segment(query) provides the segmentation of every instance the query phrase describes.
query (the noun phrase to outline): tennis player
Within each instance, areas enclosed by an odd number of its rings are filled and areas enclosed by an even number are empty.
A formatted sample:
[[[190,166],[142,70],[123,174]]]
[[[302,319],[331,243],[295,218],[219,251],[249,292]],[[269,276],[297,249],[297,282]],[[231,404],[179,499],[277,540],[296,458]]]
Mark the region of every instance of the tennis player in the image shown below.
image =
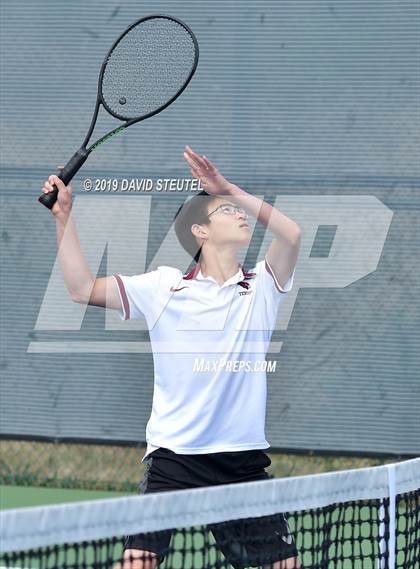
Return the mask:
[[[146,429],[147,449],[143,460],[147,466],[139,491],[147,493],[268,479],[272,476],[265,470],[272,462],[264,451],[270,446],[265,437],[266,383],[265,358],[279,307],[292,287],[301,236],[300,228],[294,221],[267,203],[227,181],[207,158],[186,147],[184,155],[194,177],[200,180],[204,191],[187,200],[175,217],[175,231],[182,246],[196,261],[194,268],[186,274],[174,267],[160,266],[157,270],[134,276],[115,275],[103,278],[93,278],[79,244],[74,219],[70,214],[72,205],[71,187],[63,184],[57,176],[50,176],[43,186],[43,193],[49,193],[55,183],[59,190],[58,199],[52,210],[56,220],[59,259],[66,284],[73,301],[117,310],[124,320],[144,317],[147,321],[154,358],[154,390],[152,412]],[[235,569],[258,565],[274,569],[292,569],[300,567],[295,545],[283,514],[275,517],[258,518],[245,532],[239,526],[213,527],[212,531],[223,554]],[[171,536],[170,532],[128,536],[120,569],[155,569],[165,556]],[[251,238],[250,215],[272,232],[273,238],[264,259],[247,271],[238,261],[240,251],[249,245]]]

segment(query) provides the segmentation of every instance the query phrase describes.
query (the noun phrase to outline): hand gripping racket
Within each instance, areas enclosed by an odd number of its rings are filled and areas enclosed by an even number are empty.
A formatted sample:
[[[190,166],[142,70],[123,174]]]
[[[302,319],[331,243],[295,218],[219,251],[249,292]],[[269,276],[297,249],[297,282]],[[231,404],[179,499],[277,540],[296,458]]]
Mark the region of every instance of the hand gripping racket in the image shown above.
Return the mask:
[[[67,185],[82,166],[90,154],[104,142],[129,126],[159,113],[175,101],[187,86],[197,67],[199,51],[197,41],[193,33],[185,23],[173,17],[160,15],[153,15],[141,19],[132,24],[116,41],[107,54],[100,71],[96,104],[91,124],[83,144],[57,176]],[[125,122],[104,135],[87,147],[96,123],[100,104],[114,117]],[[48,208],[52,208],[57,199],[58,189],[54,185],[54,191],[39,196],[39,201]]]

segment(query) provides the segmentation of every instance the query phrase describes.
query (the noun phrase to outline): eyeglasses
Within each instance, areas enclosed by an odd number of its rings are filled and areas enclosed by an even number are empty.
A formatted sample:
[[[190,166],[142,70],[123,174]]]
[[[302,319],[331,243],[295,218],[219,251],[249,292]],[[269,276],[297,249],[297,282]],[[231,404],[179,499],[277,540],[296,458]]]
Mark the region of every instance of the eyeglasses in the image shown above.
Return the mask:
[[[209,217],[213,214],[219,211],[226,215],[233,215],[236,213],[238,213],[243,216],[247,219],[248,215],[246,211],[242,208],[232,204],[221,204],[221,205],[207,215],[207,217]]]

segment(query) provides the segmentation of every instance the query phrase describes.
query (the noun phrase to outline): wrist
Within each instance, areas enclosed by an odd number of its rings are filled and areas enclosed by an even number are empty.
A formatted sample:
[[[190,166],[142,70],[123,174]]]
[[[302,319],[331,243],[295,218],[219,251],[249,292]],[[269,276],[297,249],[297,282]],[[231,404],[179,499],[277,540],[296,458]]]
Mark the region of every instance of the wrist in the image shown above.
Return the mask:
[[[57,225],[60,225],[65,226],[70,218],[71,210],[67,211],[69,212],[61,212],[54,214],[53,214],[55,218]]]
[[[232,183],[228,182],[226,188],[226,194],[234,196],[237,195],[237,196],[242,195],[245,193],[241,188]]]

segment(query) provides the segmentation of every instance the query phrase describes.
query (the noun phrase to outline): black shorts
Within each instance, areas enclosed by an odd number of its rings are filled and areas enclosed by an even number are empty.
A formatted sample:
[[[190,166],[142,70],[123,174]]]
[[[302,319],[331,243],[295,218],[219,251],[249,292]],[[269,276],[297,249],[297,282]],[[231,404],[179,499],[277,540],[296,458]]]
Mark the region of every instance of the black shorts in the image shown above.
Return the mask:
[[[143,494],[218,485],[270,479],[272,476],[264,470],[272,463],[270,459],[262,450],[254,450],[196,455],[180,455],[164,448],[160,448],[145,458],[146,468],[144,476],[139,486],[139,492]],[[297,557],[297,551],[283,513],[277,515],[212,525],[208,526],[214,537],[218,548],[230,564],[236,569]],[[172,535],[172,529],[156,533],[131,535],[126,538],[124,549],[139,549],[155,553],[160,561],[164,560]]]

